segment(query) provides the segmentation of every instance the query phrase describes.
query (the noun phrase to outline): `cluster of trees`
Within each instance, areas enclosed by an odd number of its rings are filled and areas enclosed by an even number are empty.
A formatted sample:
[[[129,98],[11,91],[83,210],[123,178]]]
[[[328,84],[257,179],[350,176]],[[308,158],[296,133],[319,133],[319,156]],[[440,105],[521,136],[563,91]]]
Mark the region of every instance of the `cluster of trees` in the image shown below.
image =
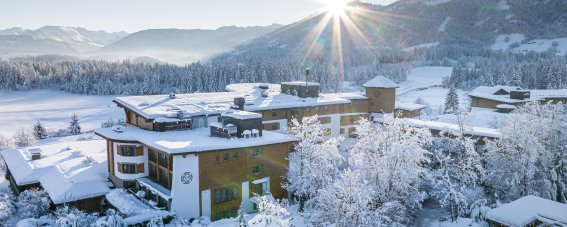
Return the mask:
[[[442,201],[442,205],[450,208],[455,219],[469,214],[469,202],[464,189],[478,183],[483,171],[477,154],[474,149],[474,141],[463,136],[443,137],[442,141],[432,137],[428,129],[415,128],[405,125],[401,119],[387,118],[384,124],[380,125],[364,120],[359,122],[354,146],[350,149],[341,149],[341,138],[325,139],[325,131],[316,118],[304,118],[302,124],[294,119],[290,131],[299,141],[295,147],[296,151],[290,158],[290,169],[285,187],[299,200],[300,208],[308,218],[309,222],[316,226],[334,225],[339,226],[404,226],[410,223],[413,212],[421,207],[421,202],[430,195]]]
[[[470,90],[480,86],[486,86],[505,85],[516,86],[528,89],[562,89],[567,88],[567,58],[557,56],[552,52],[537,53],[533,52],[523,54],[516,54],[498,55],[487,57],[476,56],[466,57],[462,57],[456,62],[446,64],[455,67],[452,75],[444,80],[444,86],[447,87],[455,86],[465,90]]]
[[[113,62],[93,60],[84,60],[61,58],[55,56],[51,58],[45,56],[40,58],[34,57],[13,59],[8,61],[0,61],[0,89],[21,89],[44,88],[59,89],[72,93],[96,95],[106,95],[110,94],[135,95],[160,94],[174,92],[186,93],[199,92],[214,92],[225,91],[225,86],[232,83],[246,83],[253,82],[276,83],[295,80],[304,80],[304,71],[307,66],[311,69],[310,81],[319,82],[323,91],[337,91],[341,89],[342,83],[337,67],[331,64],[318,64],[308,65],[297,62],[273,63],[261,58],[248,59],[243,63],[231,61],[214,61],[205,64],[197,63],[184,66],[180,66],[165,64],[152,64],[125,62]],[[396,81],[405,81],[405,66],[389,65],[382,66],[362,66],[348,69],[349,78],[355,78],[362,81],[382,73],[389,76]]]
[[[506,200],[516,199],[528,195],[533,195],[567,204],[567,139],[566,135],[567,131],[567,110],[561,105],[541,105],[537,103],[531,103],[517,110],[510,114],[505,125],[500,129],[503,135],[502,139],[488,143],[485,158],[488,171],[484,180],[489,189],[501,199]]]
[[[362,120],[357,124],[357,137],[349,150],[342,147],[341,138],[325,139],[325,131],[316,118],[304,118],[302,124],[294,119],[290,131],[299,141],[295,147],[296,151],[290,158],[290,170],[287,176],[288,182],[285,186],[299,203],[299,209],[313,226],[402,226],[410,224],[415,211],[420,208],[424,199],[435,199],[450,212],[452,222],[463,216],[482,224],[489,205],[501,201],[511,201],[527,195],[533,195],[565,203],[567,198],[567,150],[567,140],[564,136],[567,132],[567,110],[560,104],[546,104],[531,103],[511,113],[501,131],[501,139],[487,142],[486,151],[476,151],[476,140],[464,134],[472,127],[465,112],[455,111],[458,131],[433,137],[428,130],[407,126],[403,119],[389,118],[381,125]],[[470,192],[476,188],[484,188],[485,197]]]
[[[19,148],[32,146],[36,144],[38,140],[46,139],[50,137],[56,137],[72,135],[78,135],[82,133],[78,115],[72,114],[67,128],[52,131],[47,129],[39,120],[35,123],[31,129],[20,128],[16,132],[14,136],[10,139],[0,135],[0,151],[6,149],[10,148],[15,147]],[[123,120],[116,121],[110,120],[101,124],[103,126],[110,125],[107,127],[111,127],[114,125],[122,122]]]

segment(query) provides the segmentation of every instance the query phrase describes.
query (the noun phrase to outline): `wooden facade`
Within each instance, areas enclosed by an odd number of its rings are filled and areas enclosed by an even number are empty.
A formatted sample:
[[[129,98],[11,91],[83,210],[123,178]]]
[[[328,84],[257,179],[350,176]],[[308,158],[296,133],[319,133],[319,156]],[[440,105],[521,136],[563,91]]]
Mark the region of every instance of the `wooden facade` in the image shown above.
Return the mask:
[[[367,87],[365,96],[369,98],[369,112],[378,113],[393,113],[395,109],[396,88],[379,88]]]
[[[396,115],[394,116],[401,118],[419,118],[421,114],[421,109],[413,110],[414,111],[404,110],[398,110],[397,108],[396,113]]]
[[[280,199],[287,198],[287,191],[280,186],[284,183],[284,177],[288,170],[289,166],[288,156],[293,143],[276,144],[238,149],[233,149],[199,153],[199,167],[200,191],[207,190],[211,190],[211,209],[212,219],[214,220],[218,217],[220,212],[225,212],[239,209],[242,199],[242,182],[249,182],[267,177],[270,177],[270,191],[274,198]],[[236,188],[236,198],[230,201],[220,203],[216,203],[214,197],[215,191],[227,188]],[[251,183],[250,184],[249,198],[253,197],[253,192],[258,192]],[[254,172],[256,167],[261,167],[261,172]]]

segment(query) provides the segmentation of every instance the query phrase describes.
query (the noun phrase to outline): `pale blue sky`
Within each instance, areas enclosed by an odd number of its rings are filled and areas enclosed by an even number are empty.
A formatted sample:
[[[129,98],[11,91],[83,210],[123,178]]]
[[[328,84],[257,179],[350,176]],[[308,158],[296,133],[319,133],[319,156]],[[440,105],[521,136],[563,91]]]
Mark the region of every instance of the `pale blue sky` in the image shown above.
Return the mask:
[[[0,0],[0,29],[15,27],[22,27],[28,29],[35,29],[45,25],[53,25],[83,27],[94,30],[119,31],[133,32],[150,28],[179,28],[186,29],[193,28],[214,29],[222,26],[233,25],[239,26],[268,25],[273,23],[288,24],[304,18],[325,5],[312,0],[92,0],[88,1],[82,0]],[[395,0],[366,0],[364,1],[380,4],[389,4]]]

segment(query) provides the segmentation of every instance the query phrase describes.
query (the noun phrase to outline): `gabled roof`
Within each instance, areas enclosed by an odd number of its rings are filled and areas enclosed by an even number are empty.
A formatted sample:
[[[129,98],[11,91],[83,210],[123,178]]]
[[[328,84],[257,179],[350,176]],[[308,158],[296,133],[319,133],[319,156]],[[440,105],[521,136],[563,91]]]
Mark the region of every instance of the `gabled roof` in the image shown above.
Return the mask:
[[[511,90],[521,90],[521,88],[520,87],[512,86],[505,86],[500,85],[496,86],[480,86],[471,91],[471,93],[489,95],[509,95]]]
[[[378,76],[362,85],[364,86],[362,87],[381,88],[396,88],[400,87],[395,83],[383,76]]]
[[[27,148],[6,150],[2,154],[7,166],[18,186],[40,183],[55,204],[70,202],[103,195],[109,192],[106,150],[106,140],[92,140],[88,141],[66,142]],[[41,158],[37,160],[31,160],[31,153],[39,153],[41,154]]]

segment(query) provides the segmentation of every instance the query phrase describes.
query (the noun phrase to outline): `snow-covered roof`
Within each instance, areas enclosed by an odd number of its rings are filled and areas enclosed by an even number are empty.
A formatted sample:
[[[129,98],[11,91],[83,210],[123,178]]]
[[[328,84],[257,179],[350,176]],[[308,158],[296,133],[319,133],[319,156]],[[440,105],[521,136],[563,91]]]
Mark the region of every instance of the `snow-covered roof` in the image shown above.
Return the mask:
[[[123,221],[126,225],[138,224],[149,220],[156,216],[166,217],[171,214],[169,212],[162,210],[156,210],[152,208],[138,199],[133,195],[129,193],[124,189],[116,189],[109,192],[106,196],[107,201],[115,207],[121,213],[127,216]]]
[[[361,99],[366,98],[362,95],[352,93],[330,94],[321,93],[319,97],[313,98],[302,98],[283,93],[281,94],[280,85],[274,84],[268,84],[269,89],[261,89],[259,83],[253,84],[232,84],[227,86],[228,92],[205,93],[177,94],[173,100],[167,95],[131,96],[119,97],[113,98],[115,102],[132,110],[147,119],[153,119],[166,117],[171,118],[176,118],[179,111],[181,111],[185,117],[213,114],[220,114],[224,112],[229,111],[234,104],[234,98],[241,97],[245,98],[244,111],[256,111],[300,107],[316,106],[336,104],[346,104],[351,103],[350,99]],[[268,97],[263,97],[263,93]]]
[[[546,98],[567,98],[567,89],[549,90],[524,90],[530,92],[530,98],[524,100],[514,99],[510,98],[510,94],[497,94],[498,91],[503,90],[509,93],[514,90],[522,90],[518,87],[508,86],[498,86],[490,87],[484,86],[480,86],[475,89],[469,93],[469,96],[482,98],[501,102],[511,104],[523,103],[524,102],[536,100],[542,100]]]
[[[401,102],[396,102],[395,105],[395,109],[400,110],[413,111],[425,108],[425,105],[417,104],[413,103]]]
[[[516,109],[517,107],[513,105],[505,104],[500,104],[496,106],[497,108],[502,109]]]
[[[507,92],[508,93],[513,90],[521,90],[521,88],[520,87],[512,86],[505,86],[499,85],[497,86],[480,86],[474,89],[471,93],[488,94],[493,95],[497,92],[501,90],[503,90]]]
[[[404,118],[403,121],[406,124],[415,127],[422,128],[426,128],[434,130],[449,132],[455,133],[459,131],[460,129],[459,125],[451,123],[442,122],[436,121],[422,120],[418,119]],[[497,129],[480,127],[472,127],[466,130],[464,134],[470,135],[486,137],[493,138],[499,138],[501,134]],[[371,114],[375,122],[384,122],[384,116],[379,114],[375,114]]]
[[[105,140],[93,140],[89,141],[66,142],[29,148],[7,150],[1,153],[17,184],[21,186],[30,184],[39,183],[49,195],[51,199],[55,204],[59,204],[104,195],[110,190],[107,183],[108,173],[107,168],[106,145]],[[30,151],[33,152],[41,150],[41,159],[35,160],[31,160],[31,156]]]
[[[262,115],[257,113],[244,111],[229,111],[221,114],[224,117],[229,117],[242,120],[253,119],[258,118],[262,118]]]
[[[383,88],[396,88],[400,87],[395,83],[383,76],[378,76],[362,85],[364,86],[363,87]]]
[[[210,136],[210,132],[208,128],[201,128],[189,130],[160,132],[150,131],[134,127],[124,127],[123,132],[118,133],[109,128],[98,129],[94,132],[103,137],[111,140],[126,141],[136,141],[158,150],[171,154],[194,153],[208,151],[248,147],[290,142],[295,141],[291,136],[284,134],[268,131],[264,131],[262,137],[248,138],[237,138],[229,139]]]
[[[554,222],[558,222],[564,225],[567,225],[567,204],[557,202],[530,195],[519,199],[507,204],[505,204],[488,212],[486,218],[504,224],[512,226],[525,226],[537,219],[547,223]]]

